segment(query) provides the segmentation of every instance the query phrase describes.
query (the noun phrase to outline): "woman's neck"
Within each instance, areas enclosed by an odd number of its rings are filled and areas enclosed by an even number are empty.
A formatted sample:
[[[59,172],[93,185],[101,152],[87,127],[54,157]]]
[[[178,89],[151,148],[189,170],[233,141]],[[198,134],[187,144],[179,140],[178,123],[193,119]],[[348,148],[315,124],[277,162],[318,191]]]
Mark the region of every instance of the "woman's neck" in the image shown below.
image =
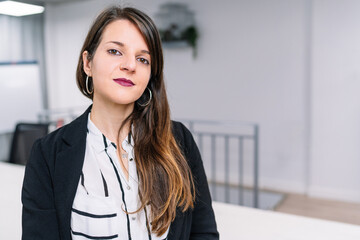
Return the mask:
[[[130,123],[128,122],[123,128],[119,134],[119,131],[121,126],[124,120],[132,113],[134,105],[132,104],[126,105],[122,105],[111,103],[105,103],[98,101],[94,101],[90,115],[90,119],[95,125],[108,139],[114,143],[120,142],[128,135],[130,128]]]

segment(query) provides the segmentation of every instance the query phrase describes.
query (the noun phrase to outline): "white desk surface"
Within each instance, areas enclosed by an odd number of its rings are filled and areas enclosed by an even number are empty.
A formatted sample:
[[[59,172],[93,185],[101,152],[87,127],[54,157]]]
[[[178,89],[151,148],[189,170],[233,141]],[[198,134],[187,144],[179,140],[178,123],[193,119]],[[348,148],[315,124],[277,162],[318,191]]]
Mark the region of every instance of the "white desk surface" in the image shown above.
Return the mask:
[[[330,221],[316,219],[256,209],[215,202],[213,204],[221,240],[305,240],[360,240],[360,226]],[[0,162],[0,188],[2,193],[0,196],[0,239],[13,240],[21,238],[21,202],[20,197],[24,171],[24,167]]]
[[[0,198],[0,240],[16,240],[21,239],[21,214],[22,210],[21,197],[21,191],[24,173],[24,167],[19,165],[11,164],[3,162],[0,162],[0,189],[1,193]]]
[[[360,226],[305,217],[251,208],[215,202],[213,204],[221,239],[226,240],[240,240],[244,239],[248,240],[335,240],[360,240]]]

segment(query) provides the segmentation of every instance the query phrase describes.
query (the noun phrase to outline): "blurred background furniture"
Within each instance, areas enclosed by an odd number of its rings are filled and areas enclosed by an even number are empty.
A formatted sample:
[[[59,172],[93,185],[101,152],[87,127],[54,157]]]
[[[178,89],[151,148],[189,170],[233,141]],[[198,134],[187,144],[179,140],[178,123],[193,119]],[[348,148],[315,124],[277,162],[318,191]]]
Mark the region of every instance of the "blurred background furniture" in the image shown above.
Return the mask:
[[[16,126],[12,141],[10,152],[9,162],[11,163],[25,165],[29,157],[32,146],[35,140],[44,136],[48,133],[48,123],[18,123]]]

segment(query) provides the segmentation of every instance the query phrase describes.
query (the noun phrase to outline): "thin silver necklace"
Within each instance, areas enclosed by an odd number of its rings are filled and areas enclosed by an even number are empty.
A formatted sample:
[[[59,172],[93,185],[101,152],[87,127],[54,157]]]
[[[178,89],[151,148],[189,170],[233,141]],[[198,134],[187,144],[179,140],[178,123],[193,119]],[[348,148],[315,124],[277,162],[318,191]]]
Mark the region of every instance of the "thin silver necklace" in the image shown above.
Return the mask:
[[[125,176],[123,176],[123,172],[121,172],[120,176],[122,177],[125,183],[128,190],[132,189],[130,188],[132,187],[128,184],[128,180],[125,179]],[[119,160],[123,161],[121,160],[126,159],[128,162],[128,167],[129,169],[129,164],[128,155],[130,154],[126,153],[121,153],[121,158],[124,158]],[[124,165],[124,167],[125,171],[127,171],[129,178],[130,180],[130,178],[135,182],[138,184],[138,181],[132,176],[131,175],[128,168],[127,170]],[[116,150],[117,152],[117,147],[115,148]],[[132,160],[131,158],[130,162]],[[123,164],[123,162],[120,163]],[[125,149],[124,151],[126,152]]]

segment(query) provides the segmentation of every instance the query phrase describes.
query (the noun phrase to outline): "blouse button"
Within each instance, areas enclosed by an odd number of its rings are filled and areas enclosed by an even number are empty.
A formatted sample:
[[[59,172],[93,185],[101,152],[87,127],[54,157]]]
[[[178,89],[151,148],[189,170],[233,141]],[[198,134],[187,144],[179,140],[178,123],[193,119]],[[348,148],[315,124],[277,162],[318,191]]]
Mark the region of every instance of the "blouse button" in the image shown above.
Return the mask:
[[[129,186],[127,186],[127,189],[130,190],[132,188]]]
[[[136,219],[136,217],[132,217],[132,220],[135,221]]]
[[[130,161],[133,161],[133,158],[130,158]]]

